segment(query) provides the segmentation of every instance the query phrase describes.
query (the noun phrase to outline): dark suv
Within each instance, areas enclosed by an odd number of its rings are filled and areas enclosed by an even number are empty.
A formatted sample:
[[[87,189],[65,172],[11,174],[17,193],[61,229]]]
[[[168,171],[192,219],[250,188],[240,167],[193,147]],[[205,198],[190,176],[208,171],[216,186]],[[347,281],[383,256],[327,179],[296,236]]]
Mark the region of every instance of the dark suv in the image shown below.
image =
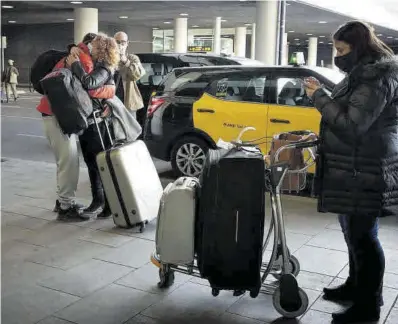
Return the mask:
[[[143,98],[145,107],[138,112],[138,120],[142,125],[145,118],[148,102],[152,93],[156,90],[158,86],[167,74],[175,68],[186,67],[212,66],[219,65],[263,65],[261,62],[249,59],[237,57],[226,57],[208,54],[194,53],[179,54],[175,53],[143,53],[141,54],[136,54],[140,59],[142,64],[146,71],[146,75],[141,78],[137,83],[139,89]]]

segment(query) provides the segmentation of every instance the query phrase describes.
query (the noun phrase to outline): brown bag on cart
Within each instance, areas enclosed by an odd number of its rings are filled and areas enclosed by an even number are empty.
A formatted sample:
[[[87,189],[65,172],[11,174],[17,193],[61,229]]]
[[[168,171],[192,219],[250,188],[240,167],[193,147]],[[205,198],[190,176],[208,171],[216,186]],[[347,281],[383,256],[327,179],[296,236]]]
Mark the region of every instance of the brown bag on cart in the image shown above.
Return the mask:
[[[298,170],[303,169],[305,165],[303,151],[302,149],[288,149],[281,152],[278,161],[281,162],[289,162],[289,170]],[[281,191],[286,192],[299,192],[304,184],[305,180],[305,173],[287,173],[285,177],[281,186]],[[277,138],[273,138],[269,154],[271,161],[272,161],[278,149],[283,146],[291,143],[304,140],[307,136],[296,135],[287,133],[281,133]]]

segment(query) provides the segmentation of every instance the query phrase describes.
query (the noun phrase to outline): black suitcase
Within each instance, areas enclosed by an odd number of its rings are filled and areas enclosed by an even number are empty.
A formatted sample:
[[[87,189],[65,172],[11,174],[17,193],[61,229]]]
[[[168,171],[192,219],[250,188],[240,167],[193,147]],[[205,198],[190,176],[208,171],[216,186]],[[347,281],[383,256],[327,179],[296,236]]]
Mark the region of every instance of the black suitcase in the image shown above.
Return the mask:
[[[61,68],[62,69],[57,69],[47,75],[41,80],[41,84],[51,106],[51,109],[58,122],[60,127],[65,134],[80,134],[86,130],[88,126],[88,118],[93,112],[93,107],[92,100],[87,92],[83,87],[80,81],[69,69]]]
[[[213,289],[213,295],[217,295],[219,290],[250,291],[252,297],[256,297],[261,287],[261,278],[260,273],[262,261],[262,250],[264,231],[265,205],[265,162],[260,151],[251,147],[247,148],[242,147],[230,150],[222,149],[209,151],[200,180],[200,186],[198,200],[198,211],[196,227],[197,232],[195,245],[199,270],[202,277],[207,279]]]

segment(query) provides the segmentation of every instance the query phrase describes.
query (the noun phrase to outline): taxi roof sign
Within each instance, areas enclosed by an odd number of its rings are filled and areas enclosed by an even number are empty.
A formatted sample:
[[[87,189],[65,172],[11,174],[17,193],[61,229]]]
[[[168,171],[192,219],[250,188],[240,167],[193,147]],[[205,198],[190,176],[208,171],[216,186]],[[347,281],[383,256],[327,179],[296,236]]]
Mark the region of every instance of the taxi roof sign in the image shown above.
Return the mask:
[[[296,52],[292,53],[289,63],[289,64],[296,65],[305,65],[304,53],[302,52]]]

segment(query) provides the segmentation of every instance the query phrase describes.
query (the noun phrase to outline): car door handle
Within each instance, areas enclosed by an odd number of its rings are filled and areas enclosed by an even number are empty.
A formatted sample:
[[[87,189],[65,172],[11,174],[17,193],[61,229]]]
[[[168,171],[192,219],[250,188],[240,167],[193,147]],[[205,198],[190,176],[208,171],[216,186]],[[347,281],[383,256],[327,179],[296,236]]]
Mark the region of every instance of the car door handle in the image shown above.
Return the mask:
[[[290,124],[290,121],[289,120],[279,119],[270,119],[270,122],[273,123],[277,123]]]
[[[212,109],[197,109],[197,112],[202,113],[214,113],[216,112]]]

